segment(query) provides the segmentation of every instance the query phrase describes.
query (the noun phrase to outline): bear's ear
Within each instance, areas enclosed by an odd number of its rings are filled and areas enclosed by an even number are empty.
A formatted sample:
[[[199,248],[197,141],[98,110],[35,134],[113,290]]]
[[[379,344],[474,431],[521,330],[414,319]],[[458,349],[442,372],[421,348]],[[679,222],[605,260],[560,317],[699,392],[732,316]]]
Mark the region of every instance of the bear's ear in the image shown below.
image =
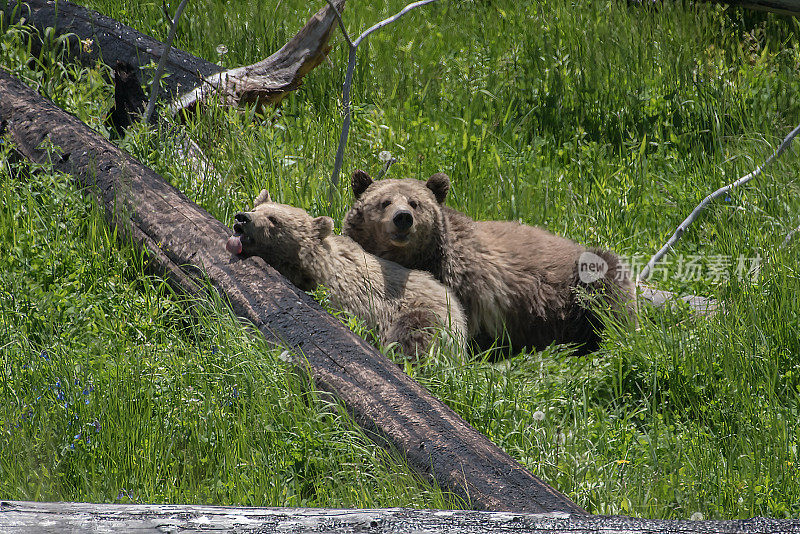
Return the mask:
[[[263,203],[272,202],[272,201],[268,192],[266,189],[262,189],[257,197],[254,202],[254,207],[256,207]]]
[[[449,177],[443,173],[436,173],[429,178],[426,183],[426,187],[433,192],[438,203],[443,204],[449,191],[450,185]]]
[[[325,216],[321,216],[313,219],[313,227],[317,232],[319,239],[324,239],[330,235],[333,231],[334,225],[334,220],[330,217]]]
[[[365,171],[361,170],[356,170],[353,174],[351,178],[351,187],[355,198],[358,199],[363,193],[373,182],[371,178]]]

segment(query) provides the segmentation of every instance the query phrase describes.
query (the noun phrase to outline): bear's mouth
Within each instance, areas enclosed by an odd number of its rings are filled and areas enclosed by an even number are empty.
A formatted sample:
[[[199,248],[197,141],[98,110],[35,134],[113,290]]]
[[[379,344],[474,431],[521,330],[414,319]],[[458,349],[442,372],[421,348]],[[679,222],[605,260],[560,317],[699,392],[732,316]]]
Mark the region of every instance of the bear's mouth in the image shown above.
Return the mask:
[[[389,235],[389,239],[392,244],[396,246],[403,246],[409,243],[410,237],[410,232],[394,232]]]

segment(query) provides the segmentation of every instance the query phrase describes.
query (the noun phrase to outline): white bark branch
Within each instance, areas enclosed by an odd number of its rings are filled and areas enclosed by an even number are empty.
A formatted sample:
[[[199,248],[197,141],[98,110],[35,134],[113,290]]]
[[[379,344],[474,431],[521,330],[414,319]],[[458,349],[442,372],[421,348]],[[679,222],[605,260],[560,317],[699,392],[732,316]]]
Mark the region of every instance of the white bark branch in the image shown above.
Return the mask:
[[[733,189],[748,182],[760,175],[762,171],[788,148],[793,140],[800,132],[800,125],[798,125],[783,141],[776,151],[760,166],[750,173],[740,178],[734,182],[718,189],[703,199],[690,214],[677,228],[674,233],[664,245],[650,260],[642,270],[638,277],[638,281],[644,281],[650,274],[654,265],[664,257],[673,247],[692,223],[697,219],[700,214],[712,201],[721,196],[726,194]]]
[[[164,70],[172,45],[176,32],[179,19],[189,0],[182,0],[177,9],[174,17],[172,23],[165,46],[164,52],[159,61],[155,76],[151,83],[151,88],[150,97],[143,118],[143,122],[149,122],[154,110],[160,88],[160,80]]]
[[[334,9],[338,21],[349,47],[348,65],[342,92],[343,124],[334,164],[328,196],[329,205],[332,205],[334,195],[339,182],[339,174],[343,163],[344,151],[348,138],[351,119],[350,95],[353,73],[355,66],[357,48],[371,33],[396,21],[412,9],[431,3],[437,0],[423,0],[409,4],[396,14],[379,22],[366,30],[353,42],[346,30],[339,14],[332,2],[328,0],[328,4]]]

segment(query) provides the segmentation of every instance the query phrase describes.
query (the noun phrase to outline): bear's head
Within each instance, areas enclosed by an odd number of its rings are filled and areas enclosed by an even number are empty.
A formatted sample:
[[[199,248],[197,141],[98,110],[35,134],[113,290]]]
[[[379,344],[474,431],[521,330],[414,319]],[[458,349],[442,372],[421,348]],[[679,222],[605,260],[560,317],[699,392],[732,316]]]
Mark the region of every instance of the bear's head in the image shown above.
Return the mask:
[[[450,187],[449,177],[442,173],[433,174],[426,182],[414,179],[388,179],[373,181],[365,171],[358,170],[352,176],[351,185],[355,200],[344,221],[343,232],[362,246],[367,251],[411,268],[420,268],[421,252],[430,253],[440,243],[443,220],[441,209]]]
[[[273,202],[266,190],[262,190],[255,202],[252,211],[235,213],[234,234],[226,245],[229,251],[247,256],[259,256],[289,279],[297,286],[305,290],[313,289],[315,285],[309,269],[309,258],[333,231],[333,219],[323,216],[314,218],[302,209],[287,205]]]

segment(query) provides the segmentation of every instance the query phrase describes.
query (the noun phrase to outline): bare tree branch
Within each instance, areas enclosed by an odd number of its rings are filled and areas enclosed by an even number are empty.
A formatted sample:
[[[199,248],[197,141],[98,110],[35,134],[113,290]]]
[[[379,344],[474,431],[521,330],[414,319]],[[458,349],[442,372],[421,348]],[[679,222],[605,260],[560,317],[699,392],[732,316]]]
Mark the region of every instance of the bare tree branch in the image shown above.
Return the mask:
[[[796,233],[800,232],[800,225],[789,232],[785,238],[782,244],[783,247],[787,246],[793,237]]]
[[[348,33],[338,10],[331,0],[327,0],[328,5],[332,8],[343,35],[349,46],[349,47],[353,47],[353,42]]]
[[[373,32],[386,26],[396,21],[409,11],[416,8],[433,2],[437,0],[421,0],[421,1],[410,3],[399,12],[391,17],[383,20],[363,32],[354,43],[356,47],[367,37]]]
[[[179,19],[189,0],[182,0],[177,9],[165,44],[165,49],[159,61],[155,76],[151,84],[151,89],[149,101],[142,120],[146,123],[149,122],[154,110],[160,88],[160,80],[164,70],[172,45],[176,32]]]
[[[734,182],[718,189],[703,199],[690,214],[677,228],[674,233],[664,245],[650,260],[639,274],[638,281],[643,281],[649,276],[652,269],[657,262],[667,254],[682,236],[687,229],[698,217],[712,201],[726,194],[733,189],[748,182],[760,175],[762,171],[788,148],[793,140],[800,132],[800,125],[798,125],[783,141],[776,151],[760,166],[750,173],[740,178]]]
[[[353,73],[356,61],[357,48],[371,33],[396,21],[409,11],[415,8],[431,3],[437,0],[423,0],[409,4],[396,14],[379,22],[366,30],[353,42],[348,35],[338,12],[333,4],[328,0],[328,4],[332,6],[336,13],[337,19],[348,43],[349,49],[348,65],[343,86],[342,104],[344,119],[330,183],[328,198],[329,205],[332,205],[334,195],[339,182],[339,174],[343,163],[344,151],[348,138],[351,119],[350,95]]]

